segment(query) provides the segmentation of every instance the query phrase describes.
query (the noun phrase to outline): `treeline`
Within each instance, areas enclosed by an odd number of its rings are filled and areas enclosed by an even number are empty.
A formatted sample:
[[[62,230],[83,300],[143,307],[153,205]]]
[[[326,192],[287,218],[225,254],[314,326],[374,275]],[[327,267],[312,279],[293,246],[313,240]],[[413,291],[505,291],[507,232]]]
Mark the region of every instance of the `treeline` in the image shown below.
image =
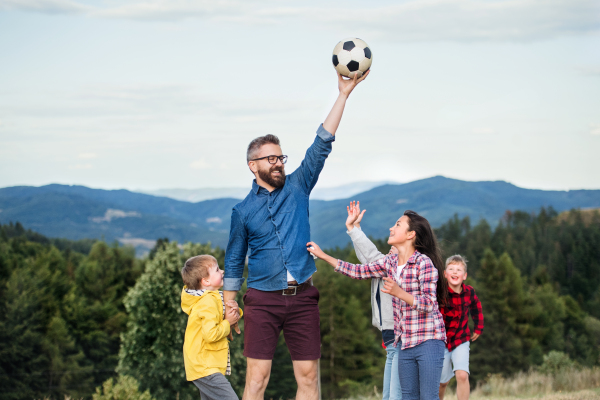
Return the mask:
[[[223,266],[224,250],[205,244],[188,244],[181,246],[163,239],[144,260],[135,259],[132,249],[97,241],[72,242],[49,239],[16,225],[5,225],[0,227],[0,391],[5,399],[60,398],[64,394],[88,398],[107,378],[128,374],[139,382],[141,390],[149,389],[155,400],[198,399],[197,391],[185,378],[182,355],[183,335],[188,318],[180,309],[181,276],[179,270],[188,256],[211,252]],[[485,319],[484,333],[471,347],[471,372],[474,381],[488,380],[489,374],[509,375],[541,365],[547,353],[560,351],[581,366],[598,365],[600,353],[600,218],[597,212],[574,211],[559,215],[551,209],[543,209],[536,215],[521,212],[507,213],[495,230],[484,220],[473,226],[468,218],[453,218],[437,230],[445,257],[459,252],[469,258],[468,283],[474,286],[482,302]],[[373,393],[374,386],[381,387],[385,356],[379,332],[371,326],[370,282],[350,279],[334,272],[330,266],[318,260],[314,281],[320,292],[322,351],[320,366],[323,398],[340,398],[361,393]],[[265,398],[293,398],[296,390],[291,360],[281,336]],[[241,396],[245,380],[245,363],[242,334],[231,343],[232,375],[229,380]],[[330,249],[330,255],[357,263],[353,248]],[[386,239],[374,241],[383,253],[389,250]],[[242,305],[243,288],[237,300]]]
[[[47,397],[62,399],[65,393],[76,398],[88,396],[109,377],[114,376],[117,365],[121,334],[125,330],[127,319],[122,299],[142,272],[143,263],[135,258],[133,249],[91,240],[74,241],[50,239],[31,231],[26,231],[19,223],[0,226],[0,397],[7,400],[35,399]]]

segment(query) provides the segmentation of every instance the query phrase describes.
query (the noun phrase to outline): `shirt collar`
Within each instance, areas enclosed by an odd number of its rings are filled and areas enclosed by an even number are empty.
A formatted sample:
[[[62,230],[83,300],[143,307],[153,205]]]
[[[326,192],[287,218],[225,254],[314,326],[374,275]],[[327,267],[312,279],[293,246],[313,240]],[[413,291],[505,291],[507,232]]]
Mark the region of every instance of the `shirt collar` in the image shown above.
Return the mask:
[[[415,251],[411,257],[407,260],[407,264],[412,264],[416,263],[416,258],[422,254],[416,250]]]
[[[256,194],[258,194],[258,192],[261,187],[262,186],[260,186],[256,183],[256,179],[254,179],[252,183],[252,191]]]
[[[464,293],[466,289],[464,282],[461,285],[461,292],[460,294]],[[450,286],[448,284],[448,290],[450,294],[459,294],[455,292],[454,292]]]

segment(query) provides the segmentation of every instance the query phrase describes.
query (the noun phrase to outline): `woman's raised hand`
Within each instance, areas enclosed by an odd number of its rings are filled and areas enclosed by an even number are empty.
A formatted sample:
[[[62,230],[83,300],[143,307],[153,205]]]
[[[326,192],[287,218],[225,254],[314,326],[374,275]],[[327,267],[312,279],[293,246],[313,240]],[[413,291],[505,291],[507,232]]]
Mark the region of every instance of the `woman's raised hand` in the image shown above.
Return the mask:
[[[356,201],[351,201],[347,208],[348,216],[346,222],[347,231],[351,231],[355,227],[360,228],[360,223],[366,210],[360,211],[360,202]]]

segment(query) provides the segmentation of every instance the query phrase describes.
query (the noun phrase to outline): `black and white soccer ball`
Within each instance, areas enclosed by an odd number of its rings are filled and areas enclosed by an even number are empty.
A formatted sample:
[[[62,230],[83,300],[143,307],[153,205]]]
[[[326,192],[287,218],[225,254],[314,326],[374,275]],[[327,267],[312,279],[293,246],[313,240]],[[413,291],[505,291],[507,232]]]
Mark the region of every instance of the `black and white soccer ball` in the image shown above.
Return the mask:
[[[341,75],[352,78],[357,74],[359,79],[360,77],[369,70],[372,62],[372,53],[366,42],[357,38],[349,38],[339,42],[334,48],[332,60],[335,68]]]

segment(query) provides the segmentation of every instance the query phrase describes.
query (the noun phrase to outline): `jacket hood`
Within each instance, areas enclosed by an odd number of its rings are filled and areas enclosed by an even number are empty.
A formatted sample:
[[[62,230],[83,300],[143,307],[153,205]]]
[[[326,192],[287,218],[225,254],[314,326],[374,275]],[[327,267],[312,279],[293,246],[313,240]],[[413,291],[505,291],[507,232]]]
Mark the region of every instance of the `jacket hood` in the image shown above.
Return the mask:
[[[193,307],[201,298],[209,293],[209,291],[204,292],[201,296],[196,295],[192,295],[186,292],[186,287],[184,286],[182,290],[181,297],[181,306],[183,311],[189,316]]]

